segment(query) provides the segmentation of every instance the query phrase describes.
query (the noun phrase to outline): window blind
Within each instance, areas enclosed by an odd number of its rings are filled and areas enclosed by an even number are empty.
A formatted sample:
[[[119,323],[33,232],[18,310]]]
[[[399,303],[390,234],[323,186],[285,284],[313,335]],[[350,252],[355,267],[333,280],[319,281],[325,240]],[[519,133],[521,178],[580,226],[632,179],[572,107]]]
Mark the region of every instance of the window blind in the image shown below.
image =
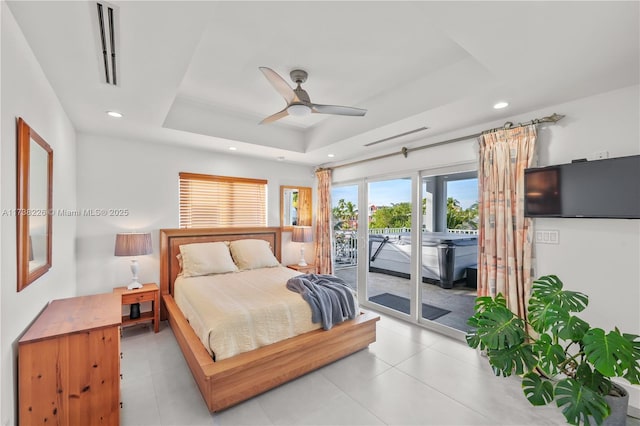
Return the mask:
[[[266,209],[266,198],[267,180],[219,176],[180,172],[179,177],[179,228],[192,228],[238,226],[266,226],[267,222]]]

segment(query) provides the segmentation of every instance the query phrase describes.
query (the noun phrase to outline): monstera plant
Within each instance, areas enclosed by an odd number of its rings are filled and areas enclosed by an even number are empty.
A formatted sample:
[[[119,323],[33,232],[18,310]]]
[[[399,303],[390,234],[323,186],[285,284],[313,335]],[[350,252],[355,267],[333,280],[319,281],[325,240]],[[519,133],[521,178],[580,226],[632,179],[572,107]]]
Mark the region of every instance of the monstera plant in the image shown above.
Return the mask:
[[[611,413],[607,395],[616,395],[616,391],[629,398],[624,389],[612,383],[611,377],[622,377],[634,384],[640,384],[640,338],[636,335],[622,333],[616,328],[608,333],[599,328],[594,328],[574,314],[583,311],[588,304],[588,296],[578,292],[564,290],[562,282],[557,276],[549,275],[534,281],[531,296],[528,303],[528,321],[521,319],[508,309],[505,298],[500,294],[495,297],[477,297],[475,305],[475,313],[467,323],[475,329],[466,335],[468,345],[484,351],[495,374],[503,376],[521,375],[524,394],[532,405],[544,405],[555,400],[569,424],[601,424]],[[626,420],[626,408],[622,416]]]

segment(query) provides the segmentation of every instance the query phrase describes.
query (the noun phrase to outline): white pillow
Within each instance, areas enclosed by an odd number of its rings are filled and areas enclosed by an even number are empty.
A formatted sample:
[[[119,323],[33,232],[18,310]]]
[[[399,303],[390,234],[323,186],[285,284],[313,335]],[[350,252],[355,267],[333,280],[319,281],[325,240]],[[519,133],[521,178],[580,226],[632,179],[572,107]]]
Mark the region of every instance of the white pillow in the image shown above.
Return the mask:
[[[240,270],[246,270],[267,267],[272,267],[280,265],[271,249],[269,242],[264,240],[252,239],[239,240],[231,241],[229,247],[234,260]]]
[[[231,257],[227,243],[223,242],[210,242],[208,243],[197,243],[182,245],[180,247],[180,252],[182,259],[182,272],[184,277],[191,277],[211,274],[215,274],[233,272],[237,272],[238,269]]]

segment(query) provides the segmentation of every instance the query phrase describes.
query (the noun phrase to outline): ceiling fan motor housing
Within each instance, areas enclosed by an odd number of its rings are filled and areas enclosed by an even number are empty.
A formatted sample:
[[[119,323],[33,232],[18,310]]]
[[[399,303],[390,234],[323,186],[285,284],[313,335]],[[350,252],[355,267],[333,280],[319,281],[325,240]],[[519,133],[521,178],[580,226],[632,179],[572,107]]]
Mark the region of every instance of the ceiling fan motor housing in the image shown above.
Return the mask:
[[[297,84],[299,84],[303,83],[307,80],[308,76],[308,73],[303,70],[297,69],[291,71],[290,74],[291,80]]]

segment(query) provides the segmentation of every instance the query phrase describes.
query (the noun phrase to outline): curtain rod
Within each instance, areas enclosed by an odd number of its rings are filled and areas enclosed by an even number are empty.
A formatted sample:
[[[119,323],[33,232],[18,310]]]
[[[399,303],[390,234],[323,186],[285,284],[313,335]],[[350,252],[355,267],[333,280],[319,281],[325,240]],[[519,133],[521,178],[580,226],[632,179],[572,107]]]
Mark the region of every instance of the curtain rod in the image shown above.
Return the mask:
[[[451,139],[426,145],[424,145],[412,148],[402,147],[401,152],[394,152],[338,165],[329,168],[334,169],[377,160],[401,154],[406,158],[410,152],[412,152],[434,147],[448,144],[479,137],[482,135],[500,130],[507,130],[530,125],[535,125],[543,123],[555,123],[566,116],[554,113],[552,115],[540,118],[533,119],[529,121],[515,125],[511,122],[507,122],[501,127],[485,130],[477,133]]]

